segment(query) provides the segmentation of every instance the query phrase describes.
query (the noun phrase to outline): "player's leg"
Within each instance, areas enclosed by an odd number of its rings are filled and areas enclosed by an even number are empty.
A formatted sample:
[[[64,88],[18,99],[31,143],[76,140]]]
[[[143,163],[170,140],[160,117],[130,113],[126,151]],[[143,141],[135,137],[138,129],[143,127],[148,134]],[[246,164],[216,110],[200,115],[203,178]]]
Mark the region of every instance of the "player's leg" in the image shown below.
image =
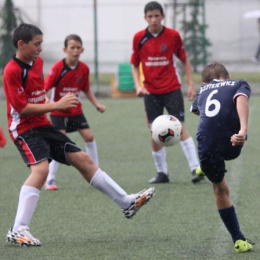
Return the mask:
[[[33,129],[21,135],[15,142],[15,144],[21,154],[23,159],[27,165],[30,165],[31,172],[29,176],[22,186],[20,193],[18,206],[14,224],[12,228],[7,232],[6,241],[16,243],[20,245],[31,246],[40,246],[40,241],[32,236],[29,230],[29,225],[37,204],[40,194],[40,190],[44,183],[48,174],[48,164],[49,166],[48,158],[50,158],[49,145],[45,143],[45,139],[40,136],[38,131],[34,131]],[[41,149],[38,149],[40,145]]]
[[[92,160],[97,166],[99,165],[98,154],[96,142],[93,135],[89,127],[88,129],[82,129],[78,130],[82,137],[85,143],[86,153],[90,156]]]
[[[93,134],[91,130],[88,122],[84,115],[85,114],[82,114],[77,116],[68,118],[67,128],[67,132],[79,131],[79,132],[83,139],[85,143],[85,148],[86,152],[97,166],[99,165],[98,156],[97,146]]]
[[[45,185],[45,190],[57,190],[58,188],[56,184],[56,175],[58,170],[59,164],[59,162],[52,160],[50,164],[49,165],[49,171],[44,187]],[[58,128],[63,134],[66,134],[66,129],[68,122],[68,117],[63,117],[50,115],[52,116],[50,116],[52,124]]]
[[[152,150],[152,154],[157,173],[157,175],[151,179],[150,178],[149,183],[165,183],[169,182],[169,178],[168,169],[166,158],[166,149],[163,147],[157,144],[152,138],[151,134],[150,132],[150,137]],[[161,102],[161,98],[160,95],[151,95],[153,94],[144,96],[144,103],[147,120],[148,126],[150,128],[153,121],[159,116],[163,114],[163,102]]]
[[[229,232],[231,236],[234,243],[235,249],[237,253],[249,251],[252,247],[253,243],[246,239],[240,229],[239,223],[236,215],[235,208],[232,204],[230,198],[229,186],[224,175],[226,171],[224,161],[220,161],[213,164],[208,164],[204,161],[201,165],[201,170],[208,178],[212,182],[215,199],[219,214],[225,226]],[[217,159],[217,155],[212,153],[212,156]]]
[[[203,177],[199,177],[196,173],[196,170],[199,164],[198,160],[197,155],[196,147],[193,139],[190,135],[187,130],[184,122],[182,122],[182,134],[180,142],[181,146],[189,165],[191,172],[192,177],[191,181],[194,183],[200,182],[201,179],[203,179]]]
[[[196,170],[199,164],[195,144],[193,139],[190,135],[187,130],[184,122],[185,120],[185,116],[184,103],[183,96],[181,90],[176,90],[164,96],[164,100],[165,106],[169,114],[174,116],[179,119],[182,124],[182,134],[180,142],[182,149],[187,160],[189,165],[192,177],[191,182],[195,183],[199,182],[201,179],[200,177],[196,175]]]
[[[128,195],[107,173],[103,171],[94,164],[90,157],[86,153],[82,152],[67,152],[66,155],[67,163],[73,165],[80,172],[87,182],[89,182],[92,186],[106,195],[117,204],[123,211],[125,217],[130,218],[135,215],[138,210],[150,200],[154,192],[154,188],[147,189],[139,193],[135,194]]]

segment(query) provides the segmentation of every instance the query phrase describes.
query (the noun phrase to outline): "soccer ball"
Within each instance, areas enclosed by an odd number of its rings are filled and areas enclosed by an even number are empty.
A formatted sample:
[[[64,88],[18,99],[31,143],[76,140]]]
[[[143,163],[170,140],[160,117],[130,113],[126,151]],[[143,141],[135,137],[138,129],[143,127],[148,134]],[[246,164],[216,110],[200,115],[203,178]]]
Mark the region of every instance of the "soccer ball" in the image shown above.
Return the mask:
[[[158,144],[165,147],[171,146],[179,142],[181,137],[182,131],[182,126],[180,121],[175,117],[171,115],[161,115],[156,118],[153,122],[151,128],[152,139]]]

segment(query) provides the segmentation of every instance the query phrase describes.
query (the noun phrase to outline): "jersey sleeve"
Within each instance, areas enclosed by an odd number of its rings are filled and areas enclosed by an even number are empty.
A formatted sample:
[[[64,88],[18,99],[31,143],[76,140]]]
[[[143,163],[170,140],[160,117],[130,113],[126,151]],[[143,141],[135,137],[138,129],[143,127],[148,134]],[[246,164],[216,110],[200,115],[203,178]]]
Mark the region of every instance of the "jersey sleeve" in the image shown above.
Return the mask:
[[[26,107],[28,103],[27,99],[22,82],[22,78],[18,70],[6,68],[4,71],[4,90],[9,102],[14,109],[19,113]]]
[[[177,31],[176,33],[175,40],[178,47],[178,48],[175,54],[176,54],[177,57],[181,60],[187,59],[186,58],[187,56],[183,42],[179,33]]]
[[[199,114],[198,103],[199,92],[198,90],[197,95],[195,99],[192,103],[190,108],[190,112],[193,113],[197,114],[198,112]]]
[[[60,75],[60,70],[59,70],[57,65],[55,64],[51,69],[46,77],[44,81],[44,88],[47,93],[51,88],[55,87],[56,82],[57,82]]]
[[[238,82],[239,86],[239,87],[237,91],[234,96],[233,100],[235,101],[235,100],[238,96],[242,95],[248,98],[249,99],[251,95],[251,89],[247,82],[243,80],[241,80]]]
[[[139,66],[140,60],[138,53],[138,46],[139,44],[137,35],[135,35],[133,39],[132,48],[132,53],[130,63],[137,67]]]

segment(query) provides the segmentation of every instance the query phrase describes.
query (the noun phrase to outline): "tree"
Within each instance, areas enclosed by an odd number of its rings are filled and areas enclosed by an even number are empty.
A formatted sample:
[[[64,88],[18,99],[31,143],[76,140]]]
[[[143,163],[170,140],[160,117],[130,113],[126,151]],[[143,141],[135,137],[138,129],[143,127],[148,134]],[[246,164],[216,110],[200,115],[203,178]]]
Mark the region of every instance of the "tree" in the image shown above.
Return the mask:
[[[208,56],[207,47],[211,46],[210,41],[205,37],[205,33],[207,26],[203,20],[202,14],[202,10],[203,6],[205,0],[190,0],[188,4],[189,9],[191,10],[190,15],[191,13],[191,21],[182,21],[182,29],[184,33],[184,42],[185,48],[188,54],[191,64],[195,73],[198,71],[198,67],[201,65],[205,66],[205,56]],[[203,22],[200,22],[200,17]]]
[[[15,47],[13,46],[12,39],[12,34],[13,30],[17,27],[17,24],[18,16],[16,15],[17,11],[14,7],[12,1],[13,0],[6,0],[2,9],[0,13],[1,24],[0,29],[1,27],[0,44],[0,70],[2,70],[10,59],[12,58],[15,53]]]

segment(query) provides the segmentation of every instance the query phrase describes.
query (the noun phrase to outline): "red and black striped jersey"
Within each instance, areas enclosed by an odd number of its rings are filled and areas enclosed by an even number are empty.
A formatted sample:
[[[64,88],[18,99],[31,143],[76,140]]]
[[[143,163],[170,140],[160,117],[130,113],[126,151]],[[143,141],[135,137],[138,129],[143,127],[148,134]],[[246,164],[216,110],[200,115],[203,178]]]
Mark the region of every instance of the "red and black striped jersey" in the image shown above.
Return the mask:
[[[14,57],[5,67],[3,76],[4,80],[4,89],[6,97],[7,110],[8,122],[9,133],[12,140],[16,139],[19,135],[32,128],[42,126],[51,125],[51,122],[47,118],[46,114],[34,115],[21,116],[20,113],[29,103],[40,104],[45,104],[45,94],[43,76],[43,61],[39,56],[31,65],[24,63]]]
[[[75,69],[70,68],[65,62],[64,59],[55,63],[51,69],[45,80],[44,84],[44,88],[46,92],[50,90],[52,91],[51,96],[51,101],[56,102],[69,92],[74,94],[78,97],[79,101],[77,107],[68,109],[63,111],[55,111],[51,112],[51,115],[66,117],[75,116],[83,114],[82,106],[79,93],[82,91],[85,92],[89,90],[90,87],[89,82],[89,67],[84,63],[80,61]]]
[[[133,40],[133,52],[131,56],[131,62],[134,66],[138,66],[141,62],[144,76],[144,86],[150,93],[155,94],[162,94],[170,92],[181,88],[180,77],[177,70],[176,63],[176,57],[181,60],[184,60],[186,58],[186,54],[182,40],[179,33],[175,30],[171,29],[167,27],[163,27],[162,31],[158,36],[154,36],[146,29],[140,31],[135,34]]]

